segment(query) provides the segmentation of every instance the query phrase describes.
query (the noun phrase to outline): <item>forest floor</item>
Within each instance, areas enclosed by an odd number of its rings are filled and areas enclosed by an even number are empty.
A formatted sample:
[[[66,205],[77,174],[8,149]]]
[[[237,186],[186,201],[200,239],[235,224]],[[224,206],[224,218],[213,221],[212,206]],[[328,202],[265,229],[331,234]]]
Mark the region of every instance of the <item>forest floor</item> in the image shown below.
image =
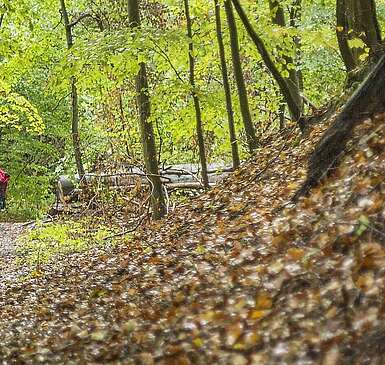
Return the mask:
[[[18,280],[21,276],[26,275],[27,269],[15,263],[17,255],[16,256],[17,239],[26,231],[26,227],[21,223],[9,223],[11,222],[3,223],[0,222],[0,290],[2,290],[5,282],[8,282]]]
[[[291,198],[306,177],[307,158],[328,125],[314,127],[309,137],[303,140],[294,130],[265,138],[254,158],[232,174],[219,186],[181,206],[163,220],[146,227],[114,248],[95,248],[89,252],[57,257],[41,268],[41,275],[23,281],[6,279],[0,292],[0,358],[4,363],[133,364],[151,365],[226,364],[232,365],[271,364],[384,364],[385,357],[385,114],[359,124],[339,166],[318,186],[296,204],[291,203]]]

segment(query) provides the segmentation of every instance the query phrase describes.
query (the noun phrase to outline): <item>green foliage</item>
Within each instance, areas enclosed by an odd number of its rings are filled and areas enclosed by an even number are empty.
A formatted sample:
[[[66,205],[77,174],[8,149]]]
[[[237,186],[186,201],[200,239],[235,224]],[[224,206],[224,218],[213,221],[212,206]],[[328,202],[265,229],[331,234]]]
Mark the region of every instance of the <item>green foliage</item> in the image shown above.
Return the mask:
[[[48,176],[35,176],[33,177],[20,175],[13,179],[8,193],[7,206],[7,210],[0,215],[12,217],[19,220],[22,219],[33,219],[39,216],[44,212],[47,212],[54,202],[53,197],[50,192],[51,188],[51,182]]]
[[[50,201],[48,194],[50,187],[50,174],[46,167],[37,162],[38,156],[49,152],[44,144],[38,139],[45,133],[45,125],[36,107],[25,98],[19,94],[10,90],[10,87],[4,84],[0,84],[0,135],[3,137],[0,145],[0,165],[10,173],[11,177],[7,202],[7,215],[16,218],[34,218],[47,208]]]
[[[89,230],[90,222],[86,219],[78,221],[70,221],[44,224],[38,223],[35,228],[21,238],[19,247],[17,251],[19,263],[26,263],[29,265],[36,266],[38,270],[42,264],[46,263],[56,255],[59,255],[78,252],[82,252],[96,245],[114,244],[113,238],[107,241],[106,238],[111,236],[115,232],[109,228],[101,225],[93,231]]]
[[[81,20],[73,29],[75,44],[69,52],[66,48],[65,33],[59,12],[59,3],[46,0],[39,1],[25,0],[14,2],[6,0],[0,9],[5,15],[1,28],[0,57],[1,84],[0,117],[0,165],[12,173],[9,195],[9,214],[33,217],[43,214],[52,200],[52,187],[57,174],[74,174],[74,158],[71,144],[70,77],[76,77],[79,95],[81,145],[86,170],[90,170],[104,159],[111,161],[110,165],[118,166],[123,162],[141,164],[141,146],[138,128],[134,81],[140,62],[146,62],[149,76],[151,104],[151,118],[157,137],[161,162],[171,163],[198,162],[198,152],[195,134],[195,121],[188,76],[187,40],[183,8],[176,0],[146,1],[142,9],[143,27],[134,32],[128,27],[126,1],[111,1],[67,0],[66,4],[71,21],[86,13],[92,15]],[[345,75],[335,33],[335,2],[330,0],[320,2],[306,1],[302,2],[302,18],[295,28],[289,24],[289,11],[294,2],[287,0],[280,1],[285,13],[287,27],[282,27],[272,24],[268,2],[264,0],[246,0],[241,3],[282,74],[287,77],[290,70],[296,69],[303,73],[304,95],[316,105],[321,105],[343,89]],[[196,61],[196,91],[201,101],[208,160],[231,162],[225,103],[215,31],[212,1],[197,0],[190,3],[193,22],[193,38]],[[279,106],[283,102],[278,87],[266,69],[257,50],[250,40],[237,16],[242,61],[249,97],[250,107],[258,134],[279,127]],[[232,88],[236,127],[243,159],[248,157],[232,71],[227,24],[223,13],[222,25]],[[385,0],[378,1],[379,21],[384,24]],[[300,39],[301,54],[297,55],[293,40]],[[351,47],[363,47],[357,40],[351,40]],[[366,48],[361,57],[367,57]],[[98,19],[102,21],[102,30]]]
[[[10,87],[4,83],[0,82],[0,133],[3,134],[6,130],[14,129],[19,132],[24,130],[29,133],[42,134],[44,130],[44,123],[36,108],[22,96],[16,93],[12,92]]]

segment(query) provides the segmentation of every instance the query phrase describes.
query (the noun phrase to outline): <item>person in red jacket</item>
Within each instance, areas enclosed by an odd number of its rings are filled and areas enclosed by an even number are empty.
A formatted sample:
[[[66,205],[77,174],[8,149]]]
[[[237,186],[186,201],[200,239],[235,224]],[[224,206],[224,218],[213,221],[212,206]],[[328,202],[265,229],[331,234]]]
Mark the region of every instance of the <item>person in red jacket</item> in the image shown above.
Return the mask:
[[[1,169],[0,170],[0,210],[3,209],[5,209],[6,203],[5,204],[6,198],[6,192],[9,180],[10,177],[8,173]]]

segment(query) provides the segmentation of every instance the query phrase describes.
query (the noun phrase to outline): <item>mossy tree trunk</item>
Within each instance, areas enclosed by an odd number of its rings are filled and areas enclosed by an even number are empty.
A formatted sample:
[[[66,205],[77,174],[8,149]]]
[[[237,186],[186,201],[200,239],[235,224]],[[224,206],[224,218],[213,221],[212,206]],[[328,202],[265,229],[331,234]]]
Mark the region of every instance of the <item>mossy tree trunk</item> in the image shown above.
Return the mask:
[[[352,47],[349,42],[359,39],[369,48],[371,52],[375,52],[382,40],[380,28],[378,23],[375,2],[374,0],[336,0],[336,33],[341,55],[349,78],[351,77],[351,73],[362,63],[361,56],[364,52],[364,48]]]
[[[84,183],[85,172],[84,167],[82,160],[82,153],[80,144],[79,129],[79,109],[78,94],[75,75],[70,78],[71,89],[71,93],[72,127],[72,137],[76,166],[80,181]],[[66,34],[67,47],[70,51],[73,45],[73,41],[72,26],[70,22],[65,2],[65,0],[60,0],[61,8],[61,12],[64,23]]]
[[[144,160],[149,179],[151,181],[152,189],[151,203],[153,220],[159,219],[165,215],[166,211],[164,192],[161,180],[159,174],[156,145],[153,127],[149,119],[151,111],[151,106],[148,91],[148,82],[146,66],[145,62],[141,62],[139,66],[140,68],[135,80],[140,129]],[[130,26],[133,28],[140,28],[141,22],[139,8],[139,0],[128,0],[128,10]]]
[[[246,135],[248,147],[251,154],[257,147],[257,139],[250,111],[248,99],[246,86],[243,73],[239,50],[238,33],[233,11],[232,7],[231,0],[225,0],[224,3],[228,26],[230,36],[230,40],[232,59],[234,74],[238,92],[239,101],[241,113]]]
[[[362,19],[363,27],[365,34],[365,40],[370,49],[373,49],[381,43],[382,39],[381,31],[379,25],[377,17],[377,12],[376,7],[375,0],[359,0],[360,9],[359,7],[360,13],[360,19]]]

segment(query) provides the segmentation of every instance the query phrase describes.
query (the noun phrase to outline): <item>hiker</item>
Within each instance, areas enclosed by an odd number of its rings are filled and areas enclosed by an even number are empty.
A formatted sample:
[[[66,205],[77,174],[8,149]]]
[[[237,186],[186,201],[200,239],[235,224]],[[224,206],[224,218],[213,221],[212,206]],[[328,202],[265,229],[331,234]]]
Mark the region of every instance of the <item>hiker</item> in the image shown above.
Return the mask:
[[[6,202],[6,192],[10,176],[9,177],[8,173],[1,169],[0,170],[0,210],[5,209],[6,205],[5,200]]]

